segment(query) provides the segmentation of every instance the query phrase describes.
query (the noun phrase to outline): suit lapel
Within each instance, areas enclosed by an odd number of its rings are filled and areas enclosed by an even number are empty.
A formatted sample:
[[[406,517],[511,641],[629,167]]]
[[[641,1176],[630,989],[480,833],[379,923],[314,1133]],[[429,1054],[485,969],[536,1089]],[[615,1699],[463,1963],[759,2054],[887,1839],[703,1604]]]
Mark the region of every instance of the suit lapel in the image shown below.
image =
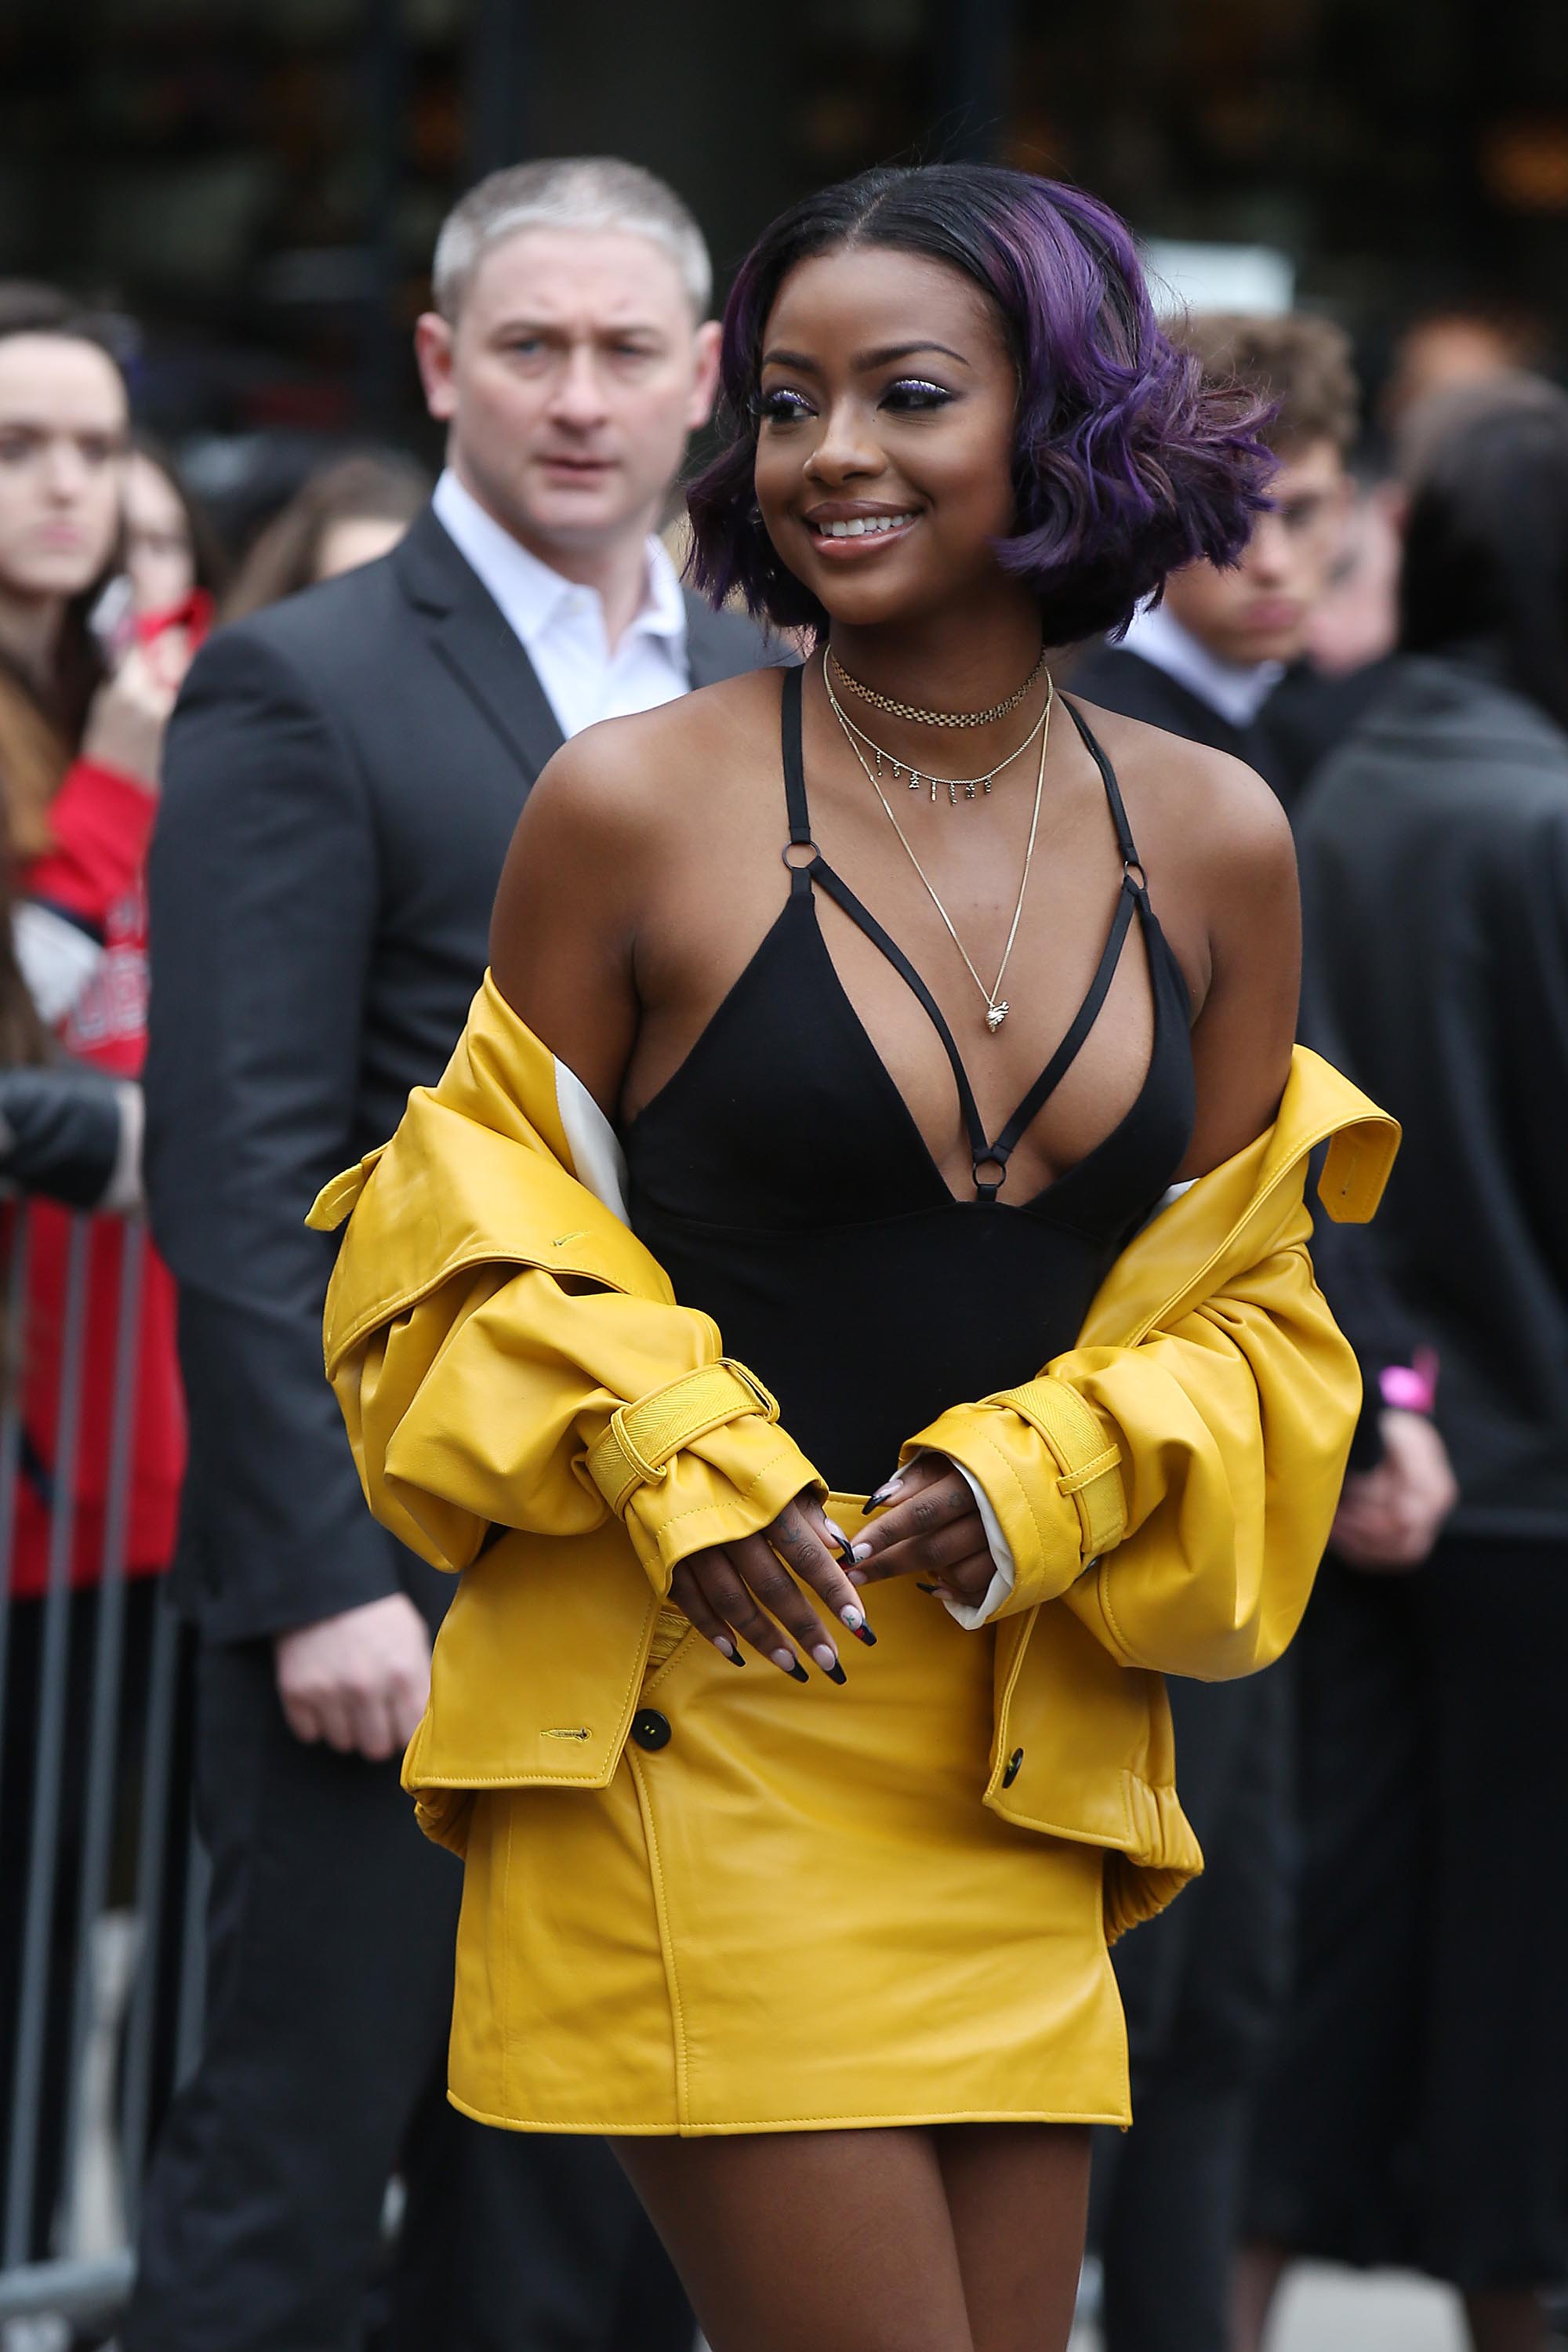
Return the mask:
[[[454,675],[519,763],[526,789],[563,740],[559,723],[526,652],[484,586],[429,509],[417,520],[394,557],[404,590],[425,620],[435,654]]]

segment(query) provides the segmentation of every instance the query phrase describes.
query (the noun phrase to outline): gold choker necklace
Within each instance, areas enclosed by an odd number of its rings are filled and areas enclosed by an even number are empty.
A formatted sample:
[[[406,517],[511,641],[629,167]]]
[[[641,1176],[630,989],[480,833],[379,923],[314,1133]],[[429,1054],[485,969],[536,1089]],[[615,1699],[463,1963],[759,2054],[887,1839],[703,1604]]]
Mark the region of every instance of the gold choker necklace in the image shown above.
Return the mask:
[[[973,803],[978,791],[989,796],[994,780],[1026,752],[1048,723],[1054,685],[1047,673],[1047,692],[1040,715],[1024,740],[983,775],[961,778],[934,775],[898,758],[866,733],[848,717],[835,691],[832,677],[825,665],[824,682],[830,706],[852,749],[858,744],[874,755],[877,778],[889,767],[895,781],[901,780],[907,771],[910,791],[918,791],[923,783],[929,785],[931,803],[936,803],[939,788],[945,789],[951,804],[956,806],[960,793]]]
[[[973,712],[952,713],[913,706],[879,693],[849,674],[830,647],[826,661],[844,687],[859,699],[889,714],[910,722],[944,729],[972,729],[990,724],[1009,714],[1022,703],[1046,667],[1047,648],[1043,645],[1038,658],[1026,680],[1012,695],[987,709]]]

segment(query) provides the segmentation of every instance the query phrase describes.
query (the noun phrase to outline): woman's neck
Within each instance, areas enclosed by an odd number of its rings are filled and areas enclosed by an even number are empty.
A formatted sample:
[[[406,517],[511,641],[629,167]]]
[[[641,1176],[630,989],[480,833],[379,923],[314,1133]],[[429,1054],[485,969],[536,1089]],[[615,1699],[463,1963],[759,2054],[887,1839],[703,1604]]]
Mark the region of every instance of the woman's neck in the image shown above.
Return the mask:
[[[1041,622],[1032,601],[1019,601],[958,617],[949,612],[924,621],[879,628],[833,626],[829,638],[836,691],[848,716],[888,752],[923,772],[965,775],[982,772],[1032,726],[1048,686],[1043,671],[1016,707],[985,725],[950,730],[903,719],[845,688],[842,672],[878,696],[923,710],[972,714],[1005,703],[1030,679],[1041,655]]]
[[[52,680],[56,653],[65,613],[64,600],[58,597],[24,597],[0,584],[0,651],[41,695],[47,695]]]

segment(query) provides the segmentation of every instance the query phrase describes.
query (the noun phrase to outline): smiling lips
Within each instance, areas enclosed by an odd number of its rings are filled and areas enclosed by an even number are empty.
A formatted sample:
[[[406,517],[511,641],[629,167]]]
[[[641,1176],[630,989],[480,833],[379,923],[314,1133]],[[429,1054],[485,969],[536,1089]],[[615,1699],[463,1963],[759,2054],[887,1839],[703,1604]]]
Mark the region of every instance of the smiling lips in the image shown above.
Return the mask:
[[[814,542],[825,551],[830,548],[846,555],[869,551],[869,546],[901,533],[915,522],[918,517],[912,509],[901,512],[864,514],[817,519],[808,516],[804,519]]]

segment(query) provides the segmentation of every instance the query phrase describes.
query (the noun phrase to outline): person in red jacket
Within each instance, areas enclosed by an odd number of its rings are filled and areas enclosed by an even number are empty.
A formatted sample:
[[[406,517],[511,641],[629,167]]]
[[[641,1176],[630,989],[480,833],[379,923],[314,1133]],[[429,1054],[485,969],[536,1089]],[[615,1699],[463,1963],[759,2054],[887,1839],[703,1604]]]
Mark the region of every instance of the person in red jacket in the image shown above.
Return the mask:
[[[138,1202],[139,1078],[146,1035],[146,941],[142,867],[154,812],[163,729],[192,649],[188,626],[142,627],[111,674],[106,675],[87,617],[120,558],[128,422],[125,384],[113,357],[64,298],[42,288],[0,288],[0,785],[17,864],[16,957],[35,1006],[66,1053],[120,1081],[121,1151],[101,1206],[123,1213]],[[70,1240],[69,1212],[43,1201],[33,1208],[24,1328],[11,1339],[20,1370],[24,1439],[13,1535],[12,1592],[37,1595],[47,1580],[51,1532],[63,1500],[56,1475]],[[161,1264],[141,1238],[143,1263],[127,1564],[133,1574],[161,1571],[172,1555],[185,1439],[174,1344],[173,1286]],[[125,1224],[114,1214],[95,1220],[89,1235],[81,1403],[72,1492],[71,1582],[91,1583],[102,1561]]]

